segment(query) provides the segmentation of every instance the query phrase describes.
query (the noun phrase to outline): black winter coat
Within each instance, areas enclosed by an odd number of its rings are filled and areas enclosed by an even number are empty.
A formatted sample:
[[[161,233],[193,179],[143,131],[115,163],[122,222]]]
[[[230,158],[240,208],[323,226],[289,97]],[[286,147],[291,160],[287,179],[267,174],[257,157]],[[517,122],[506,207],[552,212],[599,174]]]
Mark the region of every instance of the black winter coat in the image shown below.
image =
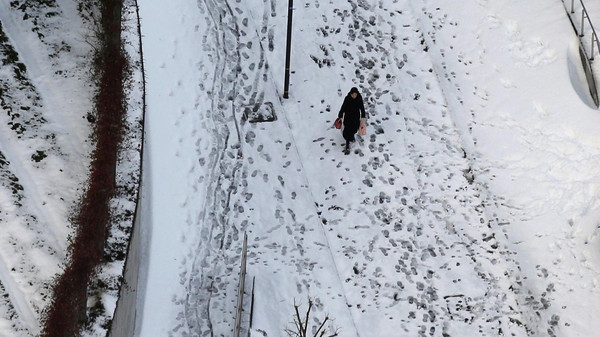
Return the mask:
[[[357,132],[360,125],[360,119],[365,117],[365,110],[363,100],[361,95],[359,93],[356,98],[352,98],[349,93],[345,98],[341,108],[338,114],[338,118],[343,118],[343,122],[344,126],[343,134],[344,138],[348,141],[354,141],[354,134]]]

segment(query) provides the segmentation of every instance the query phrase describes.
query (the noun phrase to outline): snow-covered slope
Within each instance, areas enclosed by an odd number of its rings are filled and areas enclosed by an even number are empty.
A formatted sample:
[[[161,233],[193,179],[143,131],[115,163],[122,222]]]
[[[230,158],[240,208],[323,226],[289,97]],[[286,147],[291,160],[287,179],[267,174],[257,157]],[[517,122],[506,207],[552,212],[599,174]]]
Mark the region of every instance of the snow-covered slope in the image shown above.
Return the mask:
[[[91,146],[88,140],[91,128],[88,116],[91,112],[92,89],[90,77],[91,60],[90,33],[79,12],[75,1],[62,0],[38,2],[14,0],[0,2],[0,228],[0,336],[36,336],[40,330],[40,313],[48,303],[50,293],[49,284],[63,266],[71,232],[68,219],[81,193],[87,174],[88,158]]]
[[[295,4],[290,99],[282,100],[287,2],[271,0],[255,3],[209,0],[194,2],[180,0],[165,8],[158,2],[140,1],[148,77],[148,178],[145,182],[144,207],[148,219],[147,280],[140,285],[138,336],[232,335],[243,232],[248,234],[248,275],[256,284],[251,336],[282,336],[292,320],[294,302],[306,305],[308,296],[317,302],[316,319],[329,313],[344,336],[592,336],[598,329],[599,294],[598,281],[600,145],[595,131],[600,121],[582,82],[577,40],[560,1],[335,1],[315,0]],[[331,126],[344,96],[353,85],[362,91],[369,116],[368,135],[354,145],[351,155],[342,155],[342,135]],[[257,116],[275,121],[251,123]]]

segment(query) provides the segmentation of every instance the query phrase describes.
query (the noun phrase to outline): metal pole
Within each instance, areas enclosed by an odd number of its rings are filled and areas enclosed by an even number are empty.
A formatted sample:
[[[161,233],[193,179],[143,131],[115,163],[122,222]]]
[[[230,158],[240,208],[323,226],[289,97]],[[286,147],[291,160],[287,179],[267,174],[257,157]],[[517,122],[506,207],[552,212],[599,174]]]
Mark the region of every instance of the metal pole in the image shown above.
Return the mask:
[[[288,14],[287,31],[286,51],[285,72],[284,87],[284,91],[283,98],[289,98],[289,84],[290,62],[291,44],[292,24],[293,4],[293,0],[289,0]]]
[[[245,232],[244,232],[242,252],[239,281],[238,287],[237,302],[237,307],[235,320],[234,333],[234,337],[239,337],[241,328],[241,316],[243,309],[243,299],[245,284],[246,270],[247,248],[247,236]]]
[[[594,42],[598,43],[597,37],[594,31],[592,34],[591,51],[591,56],[590,61],[593,61],[594,59]]]
[[[572,0],[571,3],[571,14],[574,14],[575,13],[574,8],[574,0]]]
[[[585,17],[585,13],[586,15],[585,9],[582,9],[582,15],[581,24],[581,28],[580,37],[583,37],[584,35],[584,29]]]
[[[248,331],[248,337],[250,337],[251,332],[253,325],[253,319],[254,301],[255,297],[254,293],[255,285],[255,277],[253,277],[252,287],[251,296],[250,316],[249,328]]]

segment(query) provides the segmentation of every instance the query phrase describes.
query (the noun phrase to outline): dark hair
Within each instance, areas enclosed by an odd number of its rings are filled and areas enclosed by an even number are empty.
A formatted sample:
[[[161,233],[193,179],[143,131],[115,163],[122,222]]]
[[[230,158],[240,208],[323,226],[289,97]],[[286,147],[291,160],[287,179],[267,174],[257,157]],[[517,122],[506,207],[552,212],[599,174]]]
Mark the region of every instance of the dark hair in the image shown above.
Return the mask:
[[[352,87],[350,91],[350,94],[355,93],[357,93],[358,95],[359,92],[357,88],[356,87]]]

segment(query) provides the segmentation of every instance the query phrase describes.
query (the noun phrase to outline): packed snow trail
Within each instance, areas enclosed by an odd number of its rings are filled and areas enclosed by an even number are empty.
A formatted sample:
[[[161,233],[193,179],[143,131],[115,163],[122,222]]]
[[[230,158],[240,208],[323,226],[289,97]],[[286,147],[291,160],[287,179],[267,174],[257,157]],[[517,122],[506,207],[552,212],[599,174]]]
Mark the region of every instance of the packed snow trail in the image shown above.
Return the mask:
[[[174,310],[168,313],[168,323],[164,325],[164,313],[153,310],[162,300],[149,292],[145,299],[143,323],[139,334],[143,336],[156,331],[171,335],[193,334],[232,335],[235,300],[230,295],[236,293],[242,235],[245,230],[249,235],[249,273],[256,278],[257,293],[262,294],[256,298],[257,316],[264,320],[261,330],[280,331],[293,312],[294,293],[300,303],[310,295],[317,298],[317,311],[324,310],[321,301],[342,296],[339,280],[312,201],[294,143],[283,115],[270,123],[250,123],[248,119],[269,118],[276,111],[282,111],[263,51],[273,46],[260,44],[256,30],[268,32],[266,25],[275,3],[264,8],[259,25],[250,27],[242,9],[226,2],[204,1],[190,11],[201,11],[202,19],[196,22],[197,43],[193,49],[203,46],[201,50],[176,50],[174,55],[189,57],[190,63],[199,65],[199,71],[190,75],[198,78],[199,88],[182,88],[179,80],[171,84],[177,87],[162,103],[194,90],[189,112],[182,109],[175,122],[181,136],[176,139],[174,159],[193,158],[184,171],[188,174],[185,199],[173,204],[184,213],[182,225],[170,217],[169,237],[176,230],[180,231],[176,240],[185,247],[173,253],[179,271],[175,273],[180,279],[167,281],[153,277],[161,268],[161,259],[167,261],[172,254],[159,246],[165,246],[163,228],[154,226],[150,251],[150,268],[147,288],[180,286],[164,296],[171,298]],[[149,101],[151,125],[165,126],[165,120]],[[343,301],[332,302],[327,308],[336,312],[348,312]],[[172,171],[160,164],[153,164],[153,178]],[[282,298],[282,308],[269,308],[264,298]],[[152,11],[142,7],[142,19],[151,20]],[[336,320],[346,326],[352,326],[351,319],[340,316]],[[289,180],[284,177],[299,175],[300,179]],[[283,243],[272,238],[287,237]],[[185,250],[185,257],[177,255],[180,250]],[[189,20],[184,13],[181,21]],[[320,280],[314,284],[313,276]]]
[[[322,197],[318,201],[335,250],[336,264],[343,265],[346,293],[355,294],[350,303],[361,335],[383,335],[390,330],[429,335],[452,335],[469,334],[475,326],[481,335],[494,336],[504,333],[525,334],[524,328],[514,323],[522,321],[518,304],[509,289],[511,284],[499,280],[518,271],[518,266],[510,257],[510,253],[498,245],[492,226],[497,220],[492,215],[494,201],[473,186],[468,175],[470,166],[432,65],[428,58],[422,34],[408,2],[390,7],[359,2],[347,9],[340,8],[322,15],[323,26],[315,28],[321,34],[321,48],[343,71],[336,77],[348,80],[347,88],[358,82],[367,101],[371,130],[364,147],[358,146],[353,157],[339,157],[339,135],[323,130],[329,137],[306,140],[300,146],[312,176],[324,171],[330,173],[329,185],[310,184],[314,195]],[[298,118],[295,123],[300,131],[312,124],[327,126],[335,117],[336,106],[329,112],[332,99],[296,97],[302,107],[314,106],[307,115],[327,112],[320,123],[310,119]],[[313,78],[309,85],[324,82],[307,67],[300,66],[295,81],[302,83],[302,75]],[[319,51],[304,46],[299,49],[318,55]],[[356,55],[350,50],[352,44],[362,53]],[[340,89],[339,103],[347,91]],[[327,27],[342,27],[332,31]]]
[[[213,77],[213,86],[207,90],[211,104],[206,113],[201,129],[212,130],[216,144],[198,146],[198,168],[207,167],[209,172],[198,183],[207,182],[204,204],[191,223],[203,226],[196,245],[188,255],[190,262],[183,269],[191,272],[182,275],[188,291],[181,301],[184,305],[183,322],[172,330],[173,335],[184,331],[195,331],[228,334],[235,308],[230,294],[235,293],[242,231],[248,231],[250,238],[249,269],[256,276],[259,294],[282,283],[293,289],[336,287],[324,280],[336,279],[328,260],[319,261],[303,255],[305,250],[327,250],[307,186],[292,138],[286,130],[285,115],[274,116],[275,111],[282,111],[265,56],[265,46],[258,41],[258,30],[265,32],[272,7],[266,5],[260,26],[249,25],[243,17],[244,10],[224,2],[206,1],[200,4],[200,10],[207,14],[207,32],[202,41],[209,41],[204,50],[212,66],[206,66],[205,78]],[[269,236],[285,232],[289,242],[274,242]],[[281,265],[273,268],[270,257],[282,254]],[[250,123],[251,118],[279,119],[270,123]],[[281,169],[301,178],[290,181],[280,174]],[[322,273],[322,285],[312,285],[309,279]],[[295,274],[299,275],[300,279],[279,280]],[[274,321],[286,320],[289,314],[282,310],[283,317]],[[198,180],[196,169],[189,179]],[[260,263],[266,266],[266,272],[261,272]],[[269,272],[282,276],[267,276]],[[214,316],[213,312],[228,312]]]
[[[259,293],[271,288],[265,282],[296,288],[301,294],[309,290],[329,307],[349,305],[354,322],[343,326],[358,326],[357,335],[383,335],[386,331],[459,332],[465,331],[439,316],[450,315],[457,326],[475,321],[481,330],[492,335],[513,329],[507,321],[489,319],[508,313],[514,301],[500,297],[491,302],[488,297],[504,293],[487,269],[490,259],[475,257],[482,254],[494,254],[495,239],[492,233],[469,230],[456,225],[474,218],[479,223],[487,222],[476,191],[470,191],[464,173],[468,168],[457,136],[428,63],[408,66],[409,55],[423,56],[423,49],[414,18],[407,16],[405,28],[413,37],[402,41],[409,47],[402,50],[394,43],[397,26],[383,18],[398,16],[398,12],[379,7],[349,5],[347,9],[321,15],[341,20],[335,34],[346,34],[364,54],[354,61],[353,51],[344,51],[341,58],[323,59],[311,54],[312,61],[328,68],[344,59],[356,72],[340,76],[363,83],[364,95],[381,106],[383,111],[369,110],[374,133],[369,136],[367,148],[356,150],[358,157],[339,157],[334,137],[328,145],[321,139],[308,139],[298,132],[291,139],[284,129],[300,130],[316,125],[328,126],[334,112],[320,121],[316,114],[284,124],[287,119],[277,100],[265,57],[265,49],[273,52],[272,34],[267,21],[276,7],[271,4],[256,16],[264,21],[254,27],[243,14],[248,10],[225,2],[205,1],[198,6],[206,16],[203,43],[202,79],[209,79],[210,88],[202,81],[199,102],[212,102],[199,123],[204,133],[195,150],[199,159],[190,171],[190,184],[198,193],[189,196],[184,205],[189,210],[188,225],[201,227],[184,263],[181,276],[187,290],[176,301],[184,308],[171,334],[196,331],[227,334],[235,307],[228,294],[235,293],[241,231],[248,230],[250,237],[250,272],[261,276],[259,264],[272,269],[273,261],[262,261],[263,250],[275,251],[282,255],[282,265],[292,264],[301,273],[307,266],[311,279],[341,281],[326,288],[344,286],[324,299],[318,289],[325,286],[299,281],[282,282],[258,278]],[[314,267],[318,263],[301,256],[309,248],[306,231],[312,232],[321,249],[334,249],[335,262],[341,269],[339,277],[316,277]],[[387,90],[400,80],[398,71],[405,71],[413,77],[424,74],[429,76],[419,89],[413,82],[408,90],[398,93]],[[240,123],[244,111],[264,109],[263,114],[275,113],[279,119],[273,123]],[[270,242],[268,237],[284,229],[290,242]],[[400,119],[396,106],[403,100],[415,102]],[[340,97],[315,97],[317,106],[337,101]],[[331,176],[304,182],[293,175],[320,177],[324,171]],[[395,66],[385,78],[378,76],[378,67]],[[333,47],[331,38],[317,52],[328,54]],[[286,322],[285,316],[275,319],[272,313],[259,321]],[[319,73],[297,71],[317,78],[308,85],[319,83]],[[244,213],[259,211],[261,223]],[[481,247],[471,241],[482,236],[487,246]],[[295,158],[296,147],[304,158],[302,165]],[[294,173],[285,177],[277,173],[281,168]],[[326,238],[321,237],[321,224],[329,231]],[[393,132],[399,133],[404,139],[387,138]],[[378,28],[375,35],[361,25]],[[323,152],[320,162],[315,161],[313,154]],[[264,168],[263,160],[269,162],[273,172]],[[438,196],[444,191],[450,195],[441,201]],[[317,209],[311,206],[313,195],[317,198]],[[303,15],[311,14],[311,6],[306,6]],[[462,199],[457,200],[456,191],[463,191]],[[300,98],[298,106],[310,106]],[[377,55],[381,50],[385,56],[379,61]],[[397,157],[398,150],[409,155]],[[388,40],[389,48],[379,47]],[[346,32],[344,20],[351,24]],[[448,167],[439,169],[440,161]],[[349,224],[342,219],[355,219]]]

